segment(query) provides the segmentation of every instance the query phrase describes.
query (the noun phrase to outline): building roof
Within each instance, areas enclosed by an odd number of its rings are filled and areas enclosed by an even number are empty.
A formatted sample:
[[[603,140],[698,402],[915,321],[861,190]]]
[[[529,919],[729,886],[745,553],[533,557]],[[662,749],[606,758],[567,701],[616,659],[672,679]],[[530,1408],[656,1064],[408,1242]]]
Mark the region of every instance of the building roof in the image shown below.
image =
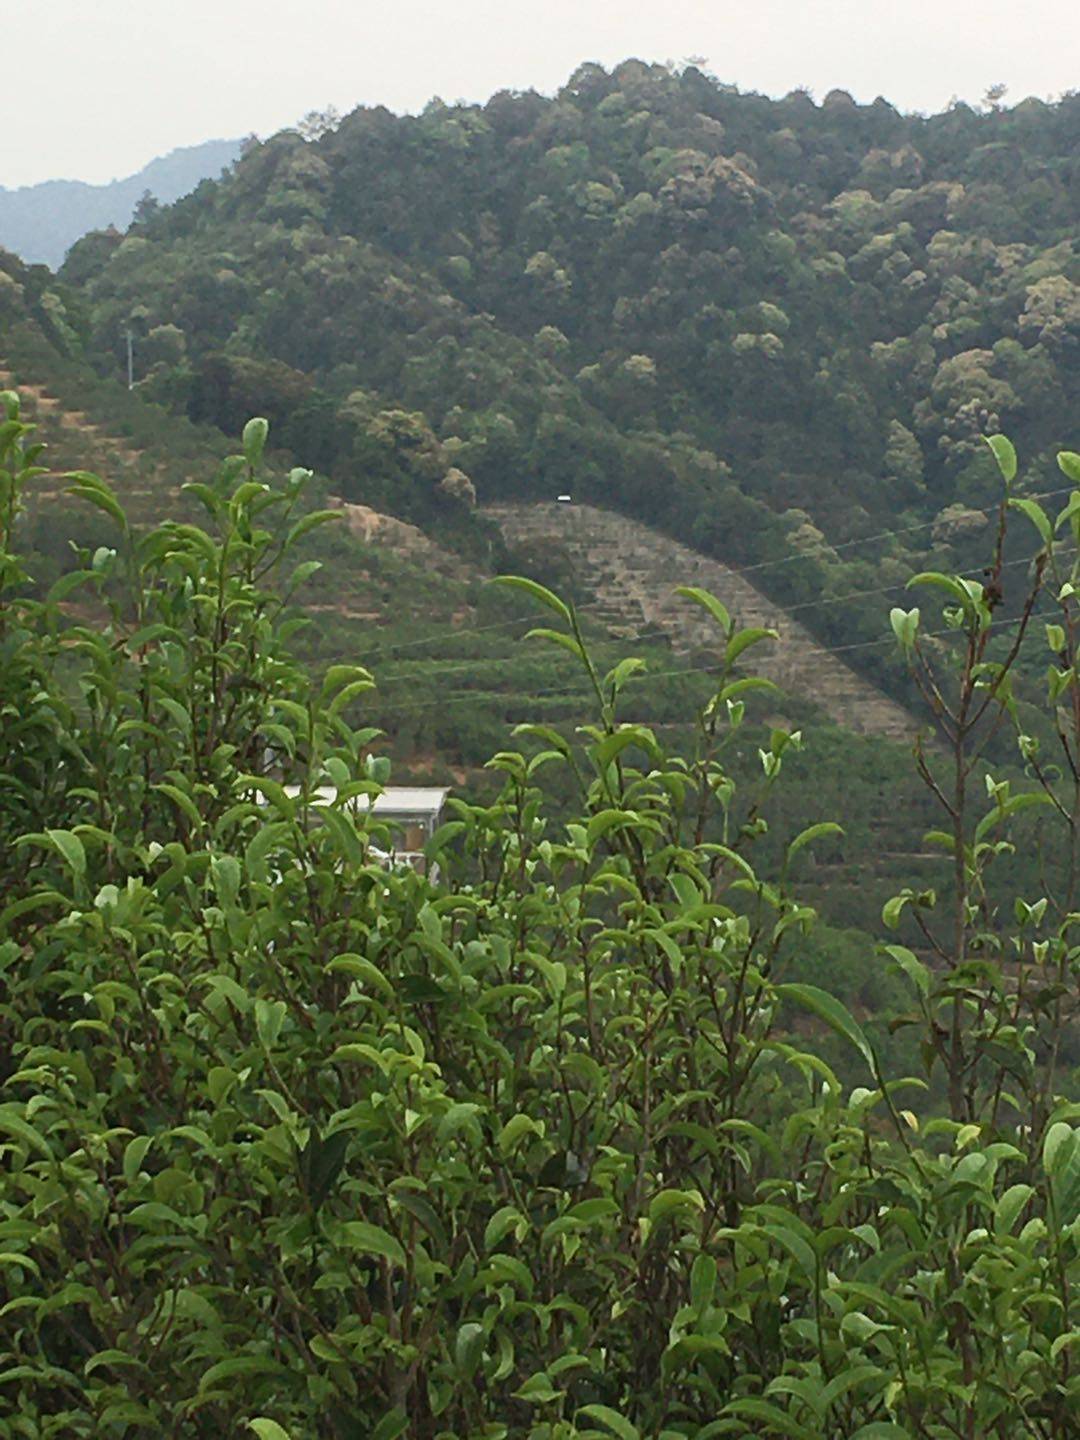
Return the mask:
[[[375,816],[390,817],[434,817],[442,810],[450,787],[404,786],[387,786],[375,797],[373,807],[370,796],[363,794],[354,797],[349,803],[360,810],[372,809]],[[336,787],[320,786],[310,792],[312,801],[319,805],[331,805],[337,797]],[[289,785],[284,788],[290,799],[301,794],[301,786]]]

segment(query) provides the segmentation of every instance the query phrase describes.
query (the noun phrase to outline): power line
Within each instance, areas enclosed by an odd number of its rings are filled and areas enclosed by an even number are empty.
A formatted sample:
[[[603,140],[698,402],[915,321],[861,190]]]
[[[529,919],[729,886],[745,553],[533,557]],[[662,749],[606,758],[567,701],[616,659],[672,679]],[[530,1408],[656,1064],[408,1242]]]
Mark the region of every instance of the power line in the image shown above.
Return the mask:
[[[788,606],[777,606],[786,615],[812,608],[823,608],[852,600],[893,593],[903,588],[899,585],[887,585],[848,592],[836,596],[801,602]],[[443,675],[473,670],[485,664],[502,664],[509,656],[496,656],[475,658],[456,664],[443,664],[436,674]],[[646,629],[635,635],[601,641],[596,648],[607,648],[640,642],[653,638],[656,631]],[[379,687],[417,678],[415,670],[377,677]],[[1029,555],[1003,562],[1002,568],[1011,568],[1022,565],[1032,565],[1037,555]],[[816,647],[811,653],[834,653],[845,647]],[[562,652],[552,658],[561,660],[567,652]],[[880,643],[876,642],[854,642],[858,644]]]
[[[867,537],[860,537],[829,546],[835,553],[859,545],[870,544],[887,539],[932,528],[939,521],[935,519],[881,532]],[[736,573],[742,575],[790,563],[807,557],[800,554],[793,554],[741,567]],[[1039,501],[1074,492],[1077,485],[1067,485],[1043,492],[1037,492],[1030,495],[1014,497]],[[1000,502],[984,507],[972,507],[972,512],[989,516],[999,510]]]
[[[533,623],[528,616],[514,616],[507,619],[476,627],[461,627],[444,630],[415,641],[393,643],[386,647],[387,651],[397,652],[424,647],[446,640],[481,634],[515,625],[523,625]],[[603,601],[593,601],[583,605],[575,606],[577,613],[582,613],[603,605]],[[380,648],[377,644],[373,649],[362,653],[357,657],[361,660],[376,653]]]
[[[513,700],[523,698],[504,692],[484,692],[473,689],[451,692],[433,699],[413,704],[402,702],[388,706],[379,707],[379,714],[404,710],[415,711],[467,701],[478,702],[485,699]],[[897,644],[893,635],[878,639],[852,642],[834,647],[815,646],[803,651],[803,655],[818,654],[828,656]],[[664,671],[644,672],[642,677],[653,681],[688,675],[715,673],[716,665],[673,667]],[[579,684],[561,689],[542,691],[528,698],[536,700],[578,694],[588,683],[584,676]],[[962,632],[949,628],[923,632],[923,638],[955,638]],[[1016,618],[1004,618],[990,623],[989,630],[1020,623]],[[1028,621],[1056,615],[1058,611],[1052,609],[1033,613]],[[625,643],[633,643],[633,636]]]
[[[399,653],[428,647],[443,640],[483,634],[528,622],[516,616],[481,626],[453,628],[442,631],[415,641],[395,642],[385,647],[385,658],[392,659]],[[935,519],[837,543],[829,547],[834,553],[929,529],[939,522]],[[738,568],[716,556],[702,556],[726,567],[737,577],[815,557],[793,553]],[[791,605],[775,602],[778,608],[789,613],[817,606],[839,603],[846,598],[856,598],[899,588],[890,586],[877,590],[869,590],[823,600],[807,601]],[[1072,484],[1018,498],[1045,500],[1072,493],[1077,487]],[[598,600],[574,607],[579,614],[604,606],[606,602]],[[999,503],[984,507],[973,507],[972,512],[988,516],[998,511]],[[376,645],[372,650],[362,653],[358,659],[379,653],[382,647]]]

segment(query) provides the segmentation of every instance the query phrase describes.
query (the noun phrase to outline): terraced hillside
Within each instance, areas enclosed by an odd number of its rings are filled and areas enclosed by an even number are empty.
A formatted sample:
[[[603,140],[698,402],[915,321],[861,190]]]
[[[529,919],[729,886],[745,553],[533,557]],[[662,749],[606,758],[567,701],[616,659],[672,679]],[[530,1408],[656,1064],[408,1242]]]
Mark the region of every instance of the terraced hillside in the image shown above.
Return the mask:
[[[26,498],[33,515],[62,501],[64,485],[59,473],[66,469],[87,469],[100,473],[119,492],[133,520],[159,518],[164,505],[174,503],[177,497],[165,492],[166,481],[161,467],[125,438],[111,433],[84,411],[71,408],[41,383],[26,380],[0,357],[0,389],[14,389],[20,396],[24,418],[38,426],[37,437],[49,445],[49,463],[56,474],[45,477]]]
[[[302,650],[313,670],[344,659],[371,666],[379,687],[362,701],[360,719],[385,731],[379,747],[393,759],[397,779],[454,785],[460,794],[486,795],[492,787],[486,763],[518,722],[539,720],[570,731],[593,715],[588,682],[565,651],[521,640],[538,618],[529,603],[483,581],[493,569],[520,568],[541,548],[556,572],[550,579],[565,593],[572,584],[590,604],[584,614],[595,656],[606,666],[631,650],[648,665],[627,696],[628,716],[674,736],[707,695],[710,681],[693,652],[714,647],[715,635],[670,594],[674,584],[697,582],[721,592],[745,623],[776,623],[786,637],[773,678],[790,686],[784,717],[813,737],[807,752],[789,761],[785,824],[790,830],[841,812],[843,793],[857,782],[862,803],[859,816],[847,819],[850,836],[819,859],[828,884],[811,898],[836,922],[869,924],[889,892],[919,878],[901,855],[868,881],[864,858],[887,831],[891,850],[915,850],[920,822],[901,747],[876,738],[908,734],[908,717],[836,661],[830,662],[788,618],[732,572],[615,515],[582,507],[506,507],[490,511],[511,545],[522,540],[522,555],[495,555],[479,567],[444,549],[437,536],[363,506],[339,502],[344,523],[326,525],[305,538],[305,556],[323,564],[295,598],[309,619]],[[87,545],[116,543],[110,520],[67,496],[63,470],[85,468],[107,476],[137,524],[181,515],[185,479],[209,479],[235,440],[191,427],[77,366],[49,365],[45,352],[0,366],[0,387],[17,389],[47,446],[49,473],[36,482],[27,517],[31,572],[44,586],[74,562],[68,540]],[[757,705],[742,749],[728,756],[733,769],[751,784],[767,706]],[[570,521],[578,541],[571,575],[556,553]],[[334,506],[333,487],[320,481],[310,501],[316,506]],[[789,650],[800,639],[815,658],[799,668]],[[864,734],[824,727],[819,708]],[[896,834],[896,809],[905,815],[903,835]],[[689,662],[672,664],[672,651]]]
[[[912,734],[917,726],[911,715],[829,651],[822,648],[805,627],[733,569],[627,517],[589,505],[552,503],[528,505],[502,504],[487,508],[510,545],[527,544],[553,554],[562,550],[572,569],[579,592],[590,600],[590,614],[615,634],[627,636],[659,631],[667,637],[677,654],[716,648],[716,627],[699,607],[675,594],[678,585],[699,585],[720,597],[740,626],[765,626],[779,631],[778,641],[755,650],[755,668],[790,694],[816,703],[835,723],[858,733],[900,739]]]
[[[74,562],[70,544],[114,544],[113,522],[68,495],[65,471],[89,470],[109,481],[136,529],[174,518],[206,523],[203,511],[183,490],[188,479],[209,480],[234,443],[221,433],[198,430],[76,366],[50,363],[52,357],[44,351],[0,359],[0,387],[19,394],[24,418],[36,425],[36,438],[47,443],[43,462],[50,472],[38,478],[25,496],[27,549],[34,555],[33,574],[46,585]],[[469,591],[476,581],[471,569],[413,527],[338,500],[317,480],[308,501],[314,508],[342,508],[342,523],[319,528],[304,540],[304,558],[320,560],[321,569],[307,580],[300,600],[310,619],[308,652],[314,665],[366,655],[372,648],[414,638],[417,627],[451,629],[468,624],[474,614]],[[145,433],[132,425],[133,418],[144,421]],[[287,469],[293,457],[275,457]]]
[[[342,506],[344,522],[314,531],[304,546],[323,565],[297,597],[309,619],[304,651],[315,668],[342,659],[372,664],[380,685],[365,705],[368,720],[385,729],[387,750],[412,778],[475,779],[512,724],[541,715],[552,724],[578,723],[590,713],[584,682],[561,652],[548,655],[519,642],[534,616],[482,582],[491,569],[519,568],[527,556],[495,556],[479,567],[444,549],[436,536],[366,507],[337,501],[324,481],[310,498],[313,505]],[[678,583],[699,583],[722,593],[743,622],[776,625],[785,637],[770,661],[761,646],[754,658],[788,691],[793,723],[802,723],[804,699],[847,728],[868,736],[906,737],[913,727],[907,715],[841,663],[824,654],[801,627],[729,569],[628,520],[588,507],[495,507],[488,513],[508,540],[558,562],[559,541],[574,565],[558,565],[553,583],[565,589],[570,571],[591,602],[585,616],[603,658],[624,651],[617,641],[635,635],[634,650],[667,679],[644,685],[634,704],[645,722],[679,724],[709,681],[690,664],[684,678],[672,676],[671,653],[687,657],[715,645],[715,634],[671,592]],[[137,525],[184,514],[183,482],[210,477],[231,444],[225,435],[197,429],[76,366],[58,364],[42,347],[0,365],[0,386],[17,389],[48,447],[46,458],[53,473],[38,481],[27,515],[34,574],[46,584],[74,561],[68,542],[113,544],[110,521],[67,497],[61,475],[66,469],[88,468],[108,477]]]

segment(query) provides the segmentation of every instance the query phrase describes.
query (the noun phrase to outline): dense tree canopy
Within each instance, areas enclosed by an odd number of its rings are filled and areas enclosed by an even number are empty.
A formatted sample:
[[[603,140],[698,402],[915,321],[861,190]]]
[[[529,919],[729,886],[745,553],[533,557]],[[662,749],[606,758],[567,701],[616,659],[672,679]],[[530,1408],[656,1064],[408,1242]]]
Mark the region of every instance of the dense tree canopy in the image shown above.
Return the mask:
[[[681,70],[629,61],[611,71],[584,65],[555,97],[501,92],[483,106],[431,104],[417,117],[360,108],[334,126],[306,125],[251,147],[225,179],[139,221],[125,237],[88,237],[64,267],[82,341],[101,364],[122,365],[124,329],[133,324],[143,393],[233,430],[253,406],[274,418],[279,438],[331,473],[344,494],[428,523],[430,502],[452,464],[484,500],[571,492],[630,510],[736,562],[777,556],[809,522],[840,555],[823,548],[763,580],[794,601],[869,583],[859,564],[889,554],[902,566],[965,560],[967,531],[950,517],[992,501],[994,479],[978,436],[1006,427],[1036,470],[1049,465],[1080,399],[1080,264],[1076,138],[1080,100],[904,117],[883,100],[861,107],[839,91],[817,104],[800,91],[778,100],[736,92],[691,65]],[[372,433],[373,416],[413,415],[435,464]],[[864,537],[899,527],[905,534],[867,552]]]

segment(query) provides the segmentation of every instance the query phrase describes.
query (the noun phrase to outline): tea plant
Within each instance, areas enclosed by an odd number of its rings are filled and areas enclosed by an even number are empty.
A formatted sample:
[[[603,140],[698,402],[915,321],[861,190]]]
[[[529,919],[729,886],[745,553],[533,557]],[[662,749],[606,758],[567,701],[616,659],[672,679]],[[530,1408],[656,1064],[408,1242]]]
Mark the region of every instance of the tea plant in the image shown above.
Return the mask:
[[[962,1048],[943,1111],[924,1078],[886,1076],[864,1029],[834,995],[782,979],[783,960],[815,918],[793,889],[806,848],[835,828],[825,821],[792,838],[780,874],[758,875],[753,852],[795,735],[776,729],[761,748],[761,793],[739,796],[723,761],[756,681],[740,668],[765,631],[740,631],[714,596],[687,591],[715,619],[724,656],[691,755],[669,755],[660,735],[623,717],[637,660],[598,671],[571,608],[534,581],[512,580],[553,617],[538,637],[574,653],[595,695],[595,717],[575,741],[535,724],[490,762],[504,782],[493,805],[459,803],[429,848],[441,879],[384,866],[385,838],[355,799],[376,793],[388,770],[353,717],[372,678],[358,666],[333,665],[316,685],[290,655],[287,596],[305,574],[270,583],[298,537],[326,517],[303,511],[304,471],[276,486],[258,477],[266,425],[254,420],[214,483],[192,487],[210,522],[133,533],[107,485],[79,473],[71,491],[112,515],[118,534],[47,600],[30,602],[12,547],[20,486],[33,482],[34,451],[13,395],[5,396],[2,705],[28,728],[4,734],[15,780],[2,794],[9,844],[0,915],[0,1347],[0,1435],[17,1436],[506,1437],[554,1440],[649,1437],[1064,1437],[1075,1434],[1080,1143],[1077,1106],[1058,1096],[1075,979],[1067,910],[1050,940],[1033,940],[1051,907],[1034,896],[1017,909],[1020,946],[991,971],[965,947],[929,963],[897,944],[887,954],[912,980],[929,1059],[949,1061],[954,1014]],[[985,834],[1002,844],[1020,807],[999,790],[964,851],[963,927],[1014,945],[997,908],[982,909]],[[978,647],[984,600],[965,587],[957,626],[976,649],[960,683],[1007,710],[1007,664],[992,672]],[[843,1039],[865,1083],[852,1088],[799,1037],[817,1020]],[[556,765],[575,777],[580,818],[559,827],[545,817],[544,776]],[[1054,997],[1030,989],[1038,966],[1059,977]],[[889,910],[926,916],[929,898],[906,896]]]

